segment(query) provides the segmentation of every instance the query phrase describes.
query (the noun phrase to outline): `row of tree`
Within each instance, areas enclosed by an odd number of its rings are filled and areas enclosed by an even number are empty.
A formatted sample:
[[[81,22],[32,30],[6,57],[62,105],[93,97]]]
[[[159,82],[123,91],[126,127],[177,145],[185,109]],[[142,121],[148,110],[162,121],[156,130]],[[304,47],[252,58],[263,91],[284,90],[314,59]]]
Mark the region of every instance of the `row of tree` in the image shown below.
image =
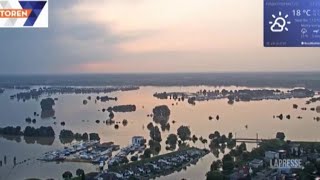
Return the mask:
[[[85,173],[83,169],[77,169],[76,172],[76,174],[79,180],[85,180],[86,178],[86,177]],[[70,180],[74,177],[73,176],[72,172],[68,171],[67,171],[62,174],[62,178],[65,180]]]
[[[28,126],[22,131],[20,126],[15,127],[7,126],[9,127],[1,128],[0,129],[0,134],[3,135],[19,136],[34,137],[54,137],[55,135],[55,133],[52,127],[51,126],[47,127],[45,127],[41,126],[40,128],[36,128]]]
[[[100,140],[99,134],[95,133],[84,133],[82,134],[78,133],[74,133],[70,130],[61,130],[60,133],[59,138],[61,142],[61,143],[65,144],[73,142],[74,140],[79,141],[84,140],[82,141],[95,140]]]
[[[119,106],[115,106],[107,108],[108,113],[109,112],[113,111],[114,112],[132,112],[136,111],[136,106],[134,105],[117,105]],[[105,111],[104,109],[101,111]]]

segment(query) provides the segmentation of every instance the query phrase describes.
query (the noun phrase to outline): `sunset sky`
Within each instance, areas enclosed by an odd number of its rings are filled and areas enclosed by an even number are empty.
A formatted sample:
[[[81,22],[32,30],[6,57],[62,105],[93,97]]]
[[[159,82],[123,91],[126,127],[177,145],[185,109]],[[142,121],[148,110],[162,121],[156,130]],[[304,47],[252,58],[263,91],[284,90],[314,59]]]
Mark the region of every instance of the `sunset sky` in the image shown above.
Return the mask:
[[[0,29],[1,46],[0,51],[1,55],[0,74],[16,74],[97,73],[115,73],[186,72],[226,72],[235,71],[239,72],[256,71],[315,71],[320,70],[320,50],[316,48],[263,48],[263,0],[200,0],[70,0],[66,1],[52,0],[49,4],[49,29]]]

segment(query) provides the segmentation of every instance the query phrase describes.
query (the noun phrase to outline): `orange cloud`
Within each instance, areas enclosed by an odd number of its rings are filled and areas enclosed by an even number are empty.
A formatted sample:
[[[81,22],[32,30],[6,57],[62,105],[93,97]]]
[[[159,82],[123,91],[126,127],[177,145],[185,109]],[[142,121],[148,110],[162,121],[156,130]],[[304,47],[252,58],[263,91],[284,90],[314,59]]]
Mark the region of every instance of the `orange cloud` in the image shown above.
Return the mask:
[[[276,48],[263,48],[263,2],[250,0],[236,1],[227,0],[223,1],[213,0],[140,0],[136,1],[128,0],[83,0],[67,11],[64,17],[65,21],[73,21],[75,17],[80,19],[82,23],[87,22],[101,26],[106,27],[106,33],[122,39],[111,45],[114,49],[111,54],[105,51],[111,47],[107,46],[108,42],[101,38],[96,41],[90,42],[90,40],[68,41],[64,38],[63,43],[79,45],[81,50],[89,49],[88,54],[97,54],[94,52],[104,52],[109,61],[93,61],[72,67],[74,71],[81,72],[181,72],[230,71],[271,71],[311,69],[319,67],[318,57],[320,52],[316,49]]]
[[[141,0],[136,2],[128,1],[111,0],[109,1],[83,1],[76,6],[71,11],[78,17],[100,25],[103,24],[110,27],[110,29],[114,35],[123,36],[135,34],[132,32],[145,32],[152,31],[152,34],[146,34],[130,40],[119,43],[117,47],[125,53],[130,52],[137,52],[142,53],[146,52],[169,51],[182,51],[211,52],[217,48],[222,49],[226,48],[231,49],[236,49],[251,48],[261,44],[262,20],[262,3],[257,1],[244,3],[243,1],[224,1],[204,0],[200,2],[195,0],[165,0],[157,1]],[[253,29],[259,29],[254,32]],[[255,7],[260,6],[260,8]]]

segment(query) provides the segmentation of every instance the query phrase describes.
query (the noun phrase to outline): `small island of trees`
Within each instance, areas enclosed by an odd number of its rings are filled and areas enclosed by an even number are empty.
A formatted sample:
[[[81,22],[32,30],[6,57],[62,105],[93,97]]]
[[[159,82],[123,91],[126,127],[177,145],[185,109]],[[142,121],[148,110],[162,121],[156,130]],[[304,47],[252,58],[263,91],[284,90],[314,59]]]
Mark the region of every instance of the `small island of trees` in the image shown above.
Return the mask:
[[[162,105],[160,106],[156,106],[153,110],[153,121],[156,123],[161,125],[161,129],[164,131],[166,129],[170,129],[170,124],[168,123],[171,112],[167,105]]]
[[[82,134],[78,133],[74,133],[70,130],[65,130],[65,129],[60,131],[59,140],[60,138],[61,143],[65,144],[73,142],[74,140],[79,141],[84,140],[82,141],[95,140],[100,140],[99,134],[95,133],[84,133]]]
[[[53,105],[54,107],[55,103],[54,99],[50,98],[45,98],[47,99],[42,99],[40,103],[42,111],[41,112],[41,118],[47,118],[54,117],[55,113],[54,108],[53,110]]]
[[[102,96],[100,98],[98,95],[96,99],[102,101],[100,102],[105,102],[113,100],[113,101],[117,101],[117,97]]]
[[[42,111],[52,111],[53,109],[53,107],[55,104],[54,100],[51,98],[45,98],[47,99],[42,99],[40,103]]]
[[[41,126],[40,128],[36,128],[28,126],[22,131],[21,127],[19,126],[15,127],[9,126],[8,127],[0,128],[0,135],[5,138],[9,140],[15,140],[18,142],[22,141],[21,140],[21,136],[23,136],[26,143],[31,144],[37,143],[43,145],[52,145],[54,141],[55,137],[55,133],[52,127],[50,125],[49,127],[45,127]]]
[[[21,127],[19,126],[15,127],[9,126],[8,127],[2,128],[0,128],[0,134],[3,135],[21,136],[34,137],[54,137],[55,135],[53,128],[51,126],[47,127],[45,127],[41,126],[40,128],[36,128],[28,126],[26,127],[24,131],[21,131]]]
[[[136,111],[136,106],[134,105],[120,105],[116,106],[110,107],[106,110],[109,112],[113,111],[114,112],[132,112]],[[101,110],[104,112],[105,110],[106,109]]]

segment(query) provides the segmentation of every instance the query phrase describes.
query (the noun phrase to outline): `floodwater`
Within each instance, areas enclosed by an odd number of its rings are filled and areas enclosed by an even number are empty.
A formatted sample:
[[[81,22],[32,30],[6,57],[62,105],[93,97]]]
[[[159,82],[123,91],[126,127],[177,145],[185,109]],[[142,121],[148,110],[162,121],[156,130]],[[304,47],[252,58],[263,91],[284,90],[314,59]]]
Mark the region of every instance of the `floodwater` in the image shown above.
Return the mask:
[[[162,132],[162,148],[160,153],[166,153],[165,146],[165,140],[169,133],[176,133],[178,127],[185,125],[190,127],[192,133],[198,137],[202,136],[208,138],[209,134],[218,131],[222,134],[227,134],[231,131],[236,137],[255,138],[258,133],[259,138],[274,138],[277,132],[285,132],[286,139],[295,140],[320,141],[319,131],[320,127],[320,122],[314,121],[313,117],[320,116],[320,114],[309,109],[320,105],[319,102],[305,106],[306,99],[270,100],[246,102],[236,102],[232,105],[227,104],[227,99],[210,101],[196,102],[196,105],[190,105],[187,101],[181,102],[168,99],[163,101],[152,96],[156,92],[194,92],[203,89],[211,90],[220,89],[244,89],[240,87],[209,87],[205,86],[189,87],[154,87],[146,86],[134,91],[107,93],[106,95],[113,97],[118,97],[118,101],[99,102],[95,103],[94,99],[99,94],[87,94],[83,95],[75,94],[54,95],[50,96],[58,99],[54,107],[56,120],[52,118],[42,119],[36,116],[37,124],[27,124],[24,119],[30,116],[33,120],[33,112],[41,113],[40,100],[31,100],[24,102],[10,99],[9,97],[19,91],[13,90],[6,90],[0,97],[0,127],[11,126],[21,126],[23,130],[28,125],[36,127],[45,126],[52,126],[56,133],[55,140],[48,145],[42,143],[28,144],[22,137],[19,141],[0,138],[0,161],[6,156],[7,162],[0,167],[0,180],[17,180],[35,177],[44,179],[48,178],[61,179],[64,171],[70,171],[75,175],[76,169],[81,168],[88,172],[94,171],[98,168],[92,164],[76,163],[68,163],[42,162],[37,160],[43,153],[61,148],[66,145],[60,143],[59,136],[60,129],[68,129],[78,133],[91,132],[99,133],[102,142],[112,141],[122,147],[130,144],[132,136],[141,135],[149,140],[149,132],[146,125],[153,120],[148,116],[156,105],[168,105],[171,111],[170,120],[170,130]],[[217,158],[210,154],[199,160],[197,164],[179,172],[160,178],[161,179],[204,179],[212,161]],[[101,122],[108,119],[108,113],[100,110],[115,105],[124,105],[133,103],[137,108],[136,112],[124,113],[115,113],[115,120],[120,122],[124,119],[128,119],[128,124],[124,127],[121,123],[119,129],[115,129],[113,125],[107,125]],[[281,113],[291,115],[291,120],[285,120],[274,119],[273,116]],[[13,167],[13,156],[20,162],[26,160],[25,162]],[[93,99],[83,106],[82,101],[90,95]],[[209,115],[214,117],[220,115],[220,120],[208,120]],[[195,144],[189,143],[193,146],[197,146],[201,148],[208,145],[204,145],[199,142]],[[308,111],[301,111],[299,107],[308,107]],[[292,104],[298,104],[299,109],[293,109]],[[64,126],[59,125],[63,120],[67,124]],[[296,119],[300,115],[304,119]],[[94,121],[100,120],[99,125]],[[175,124],[171,123],[175,119]],[[220,154],[220,158],[224,155]]]

